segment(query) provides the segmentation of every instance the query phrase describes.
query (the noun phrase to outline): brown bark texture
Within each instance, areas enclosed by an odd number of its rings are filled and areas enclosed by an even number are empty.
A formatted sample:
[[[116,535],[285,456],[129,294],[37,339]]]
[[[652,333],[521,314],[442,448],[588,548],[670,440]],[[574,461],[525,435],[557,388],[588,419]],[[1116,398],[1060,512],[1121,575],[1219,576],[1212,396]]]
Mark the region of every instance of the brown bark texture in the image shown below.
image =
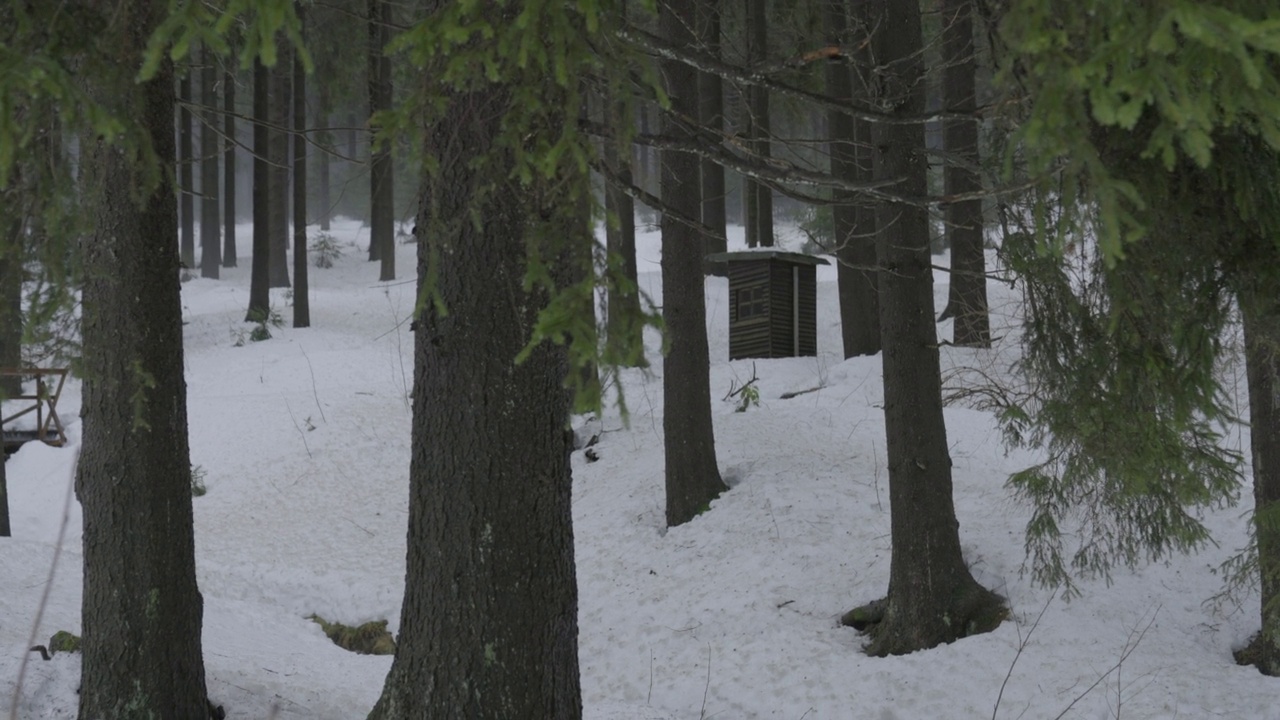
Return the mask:
[[[304,133],[306,129],[306,73],[299,53],[291,50],[289,54],[293,72],[292,95],[293,159],[292,180],[293,208],[293,265],[294,273],[293,328],[310,327],[308,272],[307,207],[307,143]],[[297,1],[295,8],[305,32],[306,5]]]
[[[607,221],[606,230],[606,247],[611,263],[619,263],[622,274],[632,286],[625,291],[616,287],[610,287],[606,312],[608,337],[616,339],[623,335],[630,335],[624,341],[637,350],[633,356],[637,365],[644,365],[643,338],[643,327],[634,320],[640,316],[641,307],[637,284],[638,272],[636,253],[635,212],[633,199],[623,188],[632,182],[630,151],[620,152],[615,142],[606,139],[603,154],[604,163],[617,181],[606,181],[605,196]],[[623,105],[605,98],[609,122],[616,127],[627,120],[623,115]]]
[[[981,178],[975,170],[980,164],[976,110],[976,61],[973,37],[973,0],[942,0],[943,25],[944,101],[948,112],[972,114],[970,118],[952,118],[944,122],[944,146],[951,160],[944,169],[945,194],[952,195],[974,193],[982,189]],[[986,286],[982,200],[975,198],[945,205],[945,226],[951,250],[951,270],[948,308],[943,314],[954,318],[953,343],[960,346],[990,347],[990,334]]]
[[[664,149],[661,154],[661,199],[666,208],[661,221],[662,248],[663,316],[670,348],[663,367],[666,513],[668,527],[683,524],[709,508],[710,502],[727,489],[717,467],[712,420],[702,254],[704,246],[703,232],[688,221],[700,216],[699,160],[695,154]],[[674,138],[690,139],[693,131],[675,118],[697,116],[698,71],[678,61],[663,61],[661,71],[672,112],[663,113],[662,133]],[[694,47],[695,0],[668,0],[659,7],[659,29],[666,39],[680,47]]]
[[[747,243],[750,247],[771,247],[775,245],[772,189],[767,184],[744,176],[744,205],[746,217],[745,228]],[[771,131],[769,89],[753,85],[746,89],[749,144],[758,162],[767,162],[771,155]],[[746,25],[748,62],[762,63],[767,59],[768,21],[766,0],[746,0]]]
[[[879,288],[892,543],[889,586],[882,620],[875,629],[869,652],[879,655],[910,653],[989,629],[999,620],[1000,599],[974,581],[962,557],[952,491],[951,465],[942,410],[939,360],[933,310],[932,275],[927,211],[920,206],[884,203],[877,210],[877,252],[882,268]],[[898,112],[911,117],[925,111],[920,10],[914,3],[879,0],[872,7],[877,26],[872,50],[884,71],[885,92]],[[918,124],[886,124],[877,130],[875,171],[877,178],[903,178],[891,189],[904,195],[921,196],[927,194],[924,128]]]
[[[202,601],[195,575],[192,502],[179,288],[176,197],[166,175],[138,201],[144,178],[124,146],[98,141],[85,147],[84,158],[95,219],[93,236],[85,241],[82,316],[83,360],[83,442],[76,478],[76,492],[83,509],[82,681],[79,714],[83,720],[209,717],[201,650]],[[155,78],[140,84],[134,81],[149,36],[164,14],[164,6],[135,0],[103,11],[111,56],[94,63],[90,85],[118,116],[133,119],[146,131],[161,167],[176,162],[172,127],[175,103],[173,65],[165,58]]]
[[[846,191],[835,190],[833,195],[838,204],[832,207],[835,247],[838,263],[838,285],[843,349],[845,358],[876,354],[881,350],[877,261],[875,243],[875,209],[867,202]],[[862,20],[865,3],[859,1],[835,0],[827,7],[827,26],[831,41],[841,46],[858,48],[855,65],[831,62],[824,71],[828,95],[856,104],[868,99],[867,85],[854,67],[869,67],[870,50],[863,42],[868,31],[863,22],[850,23],[851,8]],[[869,123],[855,119],[842,112],[828,111],[831,169],[834,176],[853,181],[871,181],[872,171]]]
[[[219,165],[219,138],[215,130],[217,121],[216,56],[204,46],[200,54],[201,69],[200,74],[202,121],[200,128],[201,146],[200,168],[201,172],[201,277],[218,279],[221,262],[221,223],[219,197],[220,184]]]
[[[370,261],[380,261],[380,281],[395,280],[394,215],[394,187],[393,160],[389,143],[382,143],[371,151],[370,176]],[[380,111],[390,109],[392,100],[392,83],[390,61],[384,50],[390,38],[389,29],[391,6],[386,0],[369,0],[370,36],[369,77],[369,102],[370,116]]]
[[[290,69],[287,61],[288,53],[283,42],[277,42],[280,59],[268,72],[269,101],[268,112],[271,127],[268,131],[268,155],[270,163],[267,169],[270,199],[268,209],[269,258],[268,266],[269,288],[282,288],[290,286],[287,252],[290,241],[289,232],[290,218],[288,210],[290,185],[289,156],[289,141],[291,133],[287,131],[291,121]]]
[[[222,256],[223,267],[237,267],[236,225],[236,145],[232,141],[236,136],[235,114],[236,110],[236,74],[229,69],[223,74],[224,124],[223,183],[223,208],[224,240]]]
[[[268,128],[270,105],[270,70],[259,61],[255,59],[253,77],[253,116],[255,120],[253,128],[253,170],[252,251],[249,305],[245,321],[253,322],[265,320],[270,308],[270,275],[269,271],[271,242],[269,233],[270,215],[269,209],[272,200],[269,166],[267,159],[270,147],[270,133]]]
[[[582,714],[577,651],[577,598],[572,527],[565,354],[563,347],[543,342],[520,365],[512,362],[525,344],[546,294],[524,290],[526,232],[538,221],[532,189],[508,177],[514,158],[495,143],[512,98],[504,85],[492,85],[450,95],[443,116],[423,129],[424,150],[438,159],[438,174],[423,175],[418,224],[420,285],[431,277],[448,314],[440,314],[429,300],[416,329],[407,574],[396,655],[381,696],[369,717],[375,720],[438,718],[578,720]],[[482,228],[469,221],[473,212],[486,219]],[[486,170],[467,161],[486,156]]]
[[[181,260],[183,267],[193,269],[195,265],[193,174],[193,152],[192,117],[189,105],[193,100],[191,76],[189,71],[179,79],[179,93],[182,104],[179,110],[179,142],[177,162],[179,181],[181,230],[180,236]]]
[[[702,200],[701,215],[702,222],[709,230],[705,243],[705,254],[719,253],[727,251],[726,226],[726,192],[724,167],[712,160],[703,157],[700,161],[701,193]],[[723,132],[724,114],[723,84],[720,76],[713,73],[700,72],[698,76],[699,93],[698,114],[700,123],[704,129],[717,134]],[[698,7],[698,30],[699,50],[708,56],[719,58],[721,51],[721,0],[700,0]]]
[[[1260,606],[1261,630],[1250,645],[1256,665],[1265,675],[1280,676],[1280,524],[1275,521],[1280,515],[1280,306],[1275,292],[1259,292],[1256,287],[1242,291],[1239,298],[1244,324],[1250,415],[1251,454],[1254,486],[1255,524],[1261,594]]]

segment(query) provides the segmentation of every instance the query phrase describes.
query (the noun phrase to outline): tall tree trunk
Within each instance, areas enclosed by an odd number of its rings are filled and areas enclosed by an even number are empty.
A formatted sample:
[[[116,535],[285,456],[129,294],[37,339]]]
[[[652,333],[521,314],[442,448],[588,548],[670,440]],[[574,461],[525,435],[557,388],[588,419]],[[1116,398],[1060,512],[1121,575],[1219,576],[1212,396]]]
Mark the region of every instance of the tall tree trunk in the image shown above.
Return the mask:
[[[406,584],[396,656],[371,720],[437,718],[578,720],[582,714],[577,655],[577,604],[570,505],[571,487],[563,347],[543,342],[521,364],[513,364],[547,298],[524,289],[526,232],[535,219],[529,189],[508,177],[513,158],[494,144],[511,97],[500,84],[450,96],[444,116],[424,129],[425,151],[438,159],[439,173],[423,175],[419,216],[418,276],[420,285],[431,275],[448,314],[440,316],[428,302],[415,336],[410,513]],[[467,161],[486,156],[497,169],[484,175]],[[465,219],[477,211],[487,220],[481,228]],[[495,190],[478,199],[472,189],[496,184]]]
[[[662,246],[663,316],[670,344],[663,371],[666,514],[668,527],[683,524],[708,508],[711,501],[725,490],[716,461],[710,399],[709,363],[702,258],[704,239],[697,226],[701,208],[698,157],[690,153],[664,149],[661,154],[661,199],[665,208],[661,222]],[[672,110],[663,114],[662,133],[667,136],[691,141],[692,132],[674,117],[696,117],[698,108],[698,72],[684,63],[668,59],[659,64]],[[668,0],[659,7],[659,32],[677,48],[694,49],[695,0]]]
[[[744,176],[744,200],[746,211],[746,233],[749,247],[772,247],[774,242],[772,190],[765,184]],[[767,161],[771,154],[771,133],[769,91],[764,87],[753,85],[747,88],[750,147],[759,161]],[[766,0],[746,0],[746,11],[747,51],[749,63],[763,63],[767,58],[768,21]]]
[[[1280,523],[1276,522],[1280,508],[1280,305],[1274,288],[1264,292],[1252,287],[1241,292],[1239,303],[1242,311],[1250,409],[1250,429],[1255,508],[1254,512],[1261,594],[1260,602],[1261,630],[1250,645],[1258,668],[1267,675],[1280,676]]]
[[[945,195],[975,193],[981,189],[981,178],[975,170],[980,164],[975,82],[976,62],[973,38],[973,0],[942,0],[944,88],[944,105],[949,112],[972,114],[970,118],[946,120],[944,124],[944,146],[950,159],[944,170]],[[948,306],[942,316],[954,317],[953,344],[962,346],[990,347],[990,336],[985,271],[982,200],[976,198],[947,204],[945,208],[945,225],[951,252],[951,273]]]
[[[265,320],[270,310],[269,280],[270,250],[270,206],[272,201],[269,166],[267,159],[270,149],[270,132],[268,128],[270,105],[270,70],[255,58],[253,78],[254,87],[253,104],[253,114],[255,121],[253,128],[253,198],[252,255],[250,297],[246,321],[255,322]]]
[[[181,261],[184,267],[192,270],[195,266],[194,215],[193,178],[193,162],[192,114],[189,107],[193,100],[191,71],[187,70],[179,80],[180,105],[179,118],[179,143],[178,156],[181,229]]]
[[[219,199],[219,139],[214,129],[218,120],[216,82],[216,57],[206,46],[202,46],[200,82],[201,86],[202,122],[200,130],[201,142],[201,276],[218,280],[221,261],[221,223]]]
[[[0,537],[11,537],[11,531],[9,510],[7,492],[7,476],[5,467],[7,459],[7,453],[0,456]]]
[[[380,281],[395,280],[393,161],[389,142],[381,142],[376,150],[371,150],[370,251],[370,261],[381,261]],[[388,42],[391,6],[386,0],[369,0],[370,34],[369,83],[370,115],[390,108],[392,95],[390,60],[384,50]],[[371,127],[375,134],[379,128]]]
[[[268,230],[270,239],[268,271],[271,288],[290,287],[287,253],[290,240],[288,204],[289,186],[289,145],[290,133],[286,130],[291,122],[290,109],[290,71],[288,62],[282,59],[269,72],[269,84],[270,92],[269,109],[270,125],[268,182],[270,187],[270,199],[268,221]],[[281,57],[288,57],[283,43],[277,43]]]
[[[150,188],[125,147],[100,140],[83,149],[94,199],[94,235],[83,247],[84,277],[82,310],[83,388],[83,441],[75,488],[83,510],[82,680],[79,711],[80,719],[154,718],[209,718],[201,645],[202,600],[196,582],[177,248],[172,243],[177,223],[176,197],[168,181]],[[137,84],[136,75],[152,32],[167,11],[164,4],[137,1],[102,6],[104,49],[114,55],[87,67],[100,98],[117,116],[135,120],[146,133],[162,167],[176,163],[173,134],[174,83],[172,62],[164,58],[154,79]]]
[[[708,229],[705,253],[709,254],[727,251],[725,192],[725,171],[721,165],[704,157],[700,162],[702,204],[701,209],[701,221]],[[724,107],[722,81],[718,74],[702,72],[698,76],[699,91],[698,117],[703,128],[717,134],[723,132],[724,120]],[[700,0],[698,34],[702,52],[717,59],[720,55],[721,13],[721,0]]]
[[[6,197],[7,202],[0,203],[0,229],[3,233],[3,245],[0,249],[0,368],[21,368],[21,345],[22,329],[21,306],[21,257],[24,250],[22,211],[19,202],[13,202],[11,197]],[[7,479],[4,466],[8,454],[0,455],[0,537],[9,537],[11,533],[7,491]],[[21,377],[11,376],[0,379],[0,399],[20,395],[22,388]],[[23,188],[21,165],[11,170],[10,188]]]
[[[358,121],[355,113],[348,113],[346,123],[346,135],[347,157],[353,159],[357,157],[358,151],[358,132],[357,134]]]
[[[317,170],[319,230],[326,232],[331,229],[331,188],[330,153],[333,147],[333,134],[328,128],[331,108],[330,92],[327,83],[321,81],[318,88],[317,126],[322,128],[320,152],[317,153]]]
[[[22,338],[24,330],[24,321],[22,309],[23,258],[26,252],[24,216],[28,211],[22,202],[8,201],[0,209],[0,227],[4,232],[4,246],[0,253],[0,368],[22,368]],[[8,376],[0,379],[0,396],[13,397],[22,394],[22,379],[18,376]],[[29,187],[29,182],[23,183],[23,167],[17,166],[11,172],[11,188]],[[31,242],[43,242],[43,238],[35,237]]]
[[[606,338],[613,347],[626,347],[630,366],[645,366],[640,299],[637,282],[638,276],[636,249],[634,201],[624,188],[632,183],[631,153],[629,145],[620,153],[617,143],[607,139],[604,144],[604,162],[616,178],[616,182],[606,179],[605,192],[606,214],[606,245],[610,265],[616,267],[623,277],[609,285]],[[624,105],[606,97],[608,121],[614,129],[629,119],[623,117]]]
[[[963,636],[992,629],[1003,615],[999,598],[973,580],[962,556],[952,494],[951,466],[942,411],[939,356],[933,314],[932,277],[927,210],[919,205],[881,203],[878,214],[877,254],[884,269],[879,278],[887,458],[889,474],[892,548],[888,594],[868,652],[878,655],[903,654],[949,642]],[[884,100],[904,117],[920,116],[925,112],[920,11],[917,4],[875,0],[873,52],[883,73]],[[886,180],[902,178],[890,188],[901,195],[920,197],[927,193],[924,129],[917,123],[886,124],[877,129],[875,176]]]
[[[224,74],[224,127],[225,143],[223,165],[223,184],[224,243],[222,257],[223,268],[237,267],[236,226],[236,145],[234,141],[236,137],[235,113],[236,109],[235,94],[236,74],[229,68]]]
[[[835,251],[838,261],[838,282],[843,349],[845,358],[879,353],[881,346],[875,239],[875,211],[866,201],[847,191],[835,190],[833,194],[837,204],[833,208]],[[831,170],[836,177],[854,181],[870,181],[872,174],[870,151],[870,124],[833,109],[828,112]],[[861,21],[850,27],[848,0],[833,0],[827,7],[827,28],[832,42],[840,46],[860,48],[855,55],[855,63],[862,67],[870,67],[871,55],[863,41],[868,30]],[[825,67],[827,95],[855,105],[868,98],[867,86],[859,76],[855,81],[853,66],[835,62]],[[854,0],[860,21],[866,9],[864,0]]]
[[[306,197],[307,187],[306,139],[304,133],[306,129],[306,94],[305,71],[300,54],[291,48],[288,54],[292,61],[293,81],[292,89],[293,109],[293,249],[294,283],[293,314],[293,328],[305,328],[310,326],[308,289]],[[306,32],[306,4],[295,0],[295,7],[304,37]]]

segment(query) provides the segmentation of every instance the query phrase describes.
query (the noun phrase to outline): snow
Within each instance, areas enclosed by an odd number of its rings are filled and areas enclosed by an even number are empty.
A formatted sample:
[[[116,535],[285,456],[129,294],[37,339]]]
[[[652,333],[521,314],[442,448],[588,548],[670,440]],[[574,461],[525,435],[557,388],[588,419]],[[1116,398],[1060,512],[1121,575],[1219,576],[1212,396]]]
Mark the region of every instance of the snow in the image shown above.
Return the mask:
[[[592,720],[1024,718],[1279,718],[1274,681],[1232,662],[1231,652],[1256,631],[1258,595],[1216,607],[1223,579],[1211,571],[1245,542],[1245,505],[1208,516],[1219,545],[1195,555],[1082,584],[1083,596],[1066,603],[1022,574],[1022,530],[1029,514],[1003,489],[1004,478],[1032,458],[1006,454],[990,414],[954,406],[946,414],[962,543],[976,578],[1008,599],[1014,617],[993,632],[913,655],[881,659],[863,655],[864,638],[837,623],[842,612],[885,594],[890,553],[888,493],[879,358],[841,359],[835,266],[819,267],[819,355],[811,358],[727,362],[727,285],[721,278],[707,282],[713,409],[719,465],[731,489],[693,522],[666,532],[663,519],[661,360],[649,335],[651,369],[621,373],[631,414],[626,424],[615,409],[604,413],[595,463],[574,452],[574,515],[580,600],[580,658],[585,715]],[[272,340],[236,347],[248,295],[249,258],[216,281],[192,279],[183,288],[192,463],[204,470],[208,494],[194,499],[198,576],[205,603],[203,640],[209,692],[232,718],[362,718],[375,702],[392,659],[349,654],[330,643],[307,617],[313,613],[350,624],[386,618],[397,632],[404,573],[412,350],[408,321],[415,299],[412,282],[380,284],[356,243],[368,237],[358,223],[344,222],[331,232],[349,246],[332,270],[311,269],[311,329],[272,328]],[[80,510],[68,493],[79,442],[79,382],[71,381],[59,406],[70,440],[63,449],[29,443],[7,464],[14,537],[0,540],[0,717],[6,717],[25,658],[16,719],[73,718],[77,709],[78,657],[63,654],[46,663],[25,650],[63,628],[79,634]],[[1001,347],[988,351],[943,348],[944,370],[978,365],[999,372],[1008,362],[1016,297],[1000,283],[989,285]],[[640,286],[660,300],[659,239],[651,227],[639,237]],[[720,397],[754,373],[762,402],[742,413]],[[411,246],[401,245],[398,268],[414,268]],[[288,325],[287,297],[275,290],[274,303]],[[940,308],[948,279],[940,273],[935,291]],[[787,401],[780,394],[823,386]],[[743,246],[738,227],[730,249]]]

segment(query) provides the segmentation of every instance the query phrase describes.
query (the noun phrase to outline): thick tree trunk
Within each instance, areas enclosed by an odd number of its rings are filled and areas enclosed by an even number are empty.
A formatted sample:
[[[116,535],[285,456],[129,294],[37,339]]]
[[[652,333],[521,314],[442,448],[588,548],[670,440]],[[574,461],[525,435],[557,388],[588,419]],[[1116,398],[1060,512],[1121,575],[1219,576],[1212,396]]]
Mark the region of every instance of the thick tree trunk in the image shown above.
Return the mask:
[[[236,225],[236,146],[233,141],[236,137],[235,110],[235,87],[236,77],[234,71],[228,70],[224,75],[223,89],[224,95],[224,132],[225,136],[223,189],[224,243],[222,255],[223,268],[237,267]]]
[[[292,125],[294,130],[293,141],[293,258],[294,276],[293,327],[300,328],[310,327],[308,284],[306,200],[307,184],[307,150],[304,132],[306,128],[306,95],[305,70],[300,55],[291,49],[288,55],[292,62],[293,80],[292,90],[293,108]],[[301,2],[294,3],[305,36],[305,21],[306,5]]]
[[[524,238],[532,218],[530,192],[501,171],[481,177],[467,160],[486,155],[497,168],[509,167],[513,159],[493,143],[511,99],[500,85],[451,97],[445,117],[424,130],[427,151],[438,156],[440,173],[424,175],[421,197],[433,199],[419,214],[418,278],[423,283],[430,269],[448,314],[441,317],[428,302],[415,337],[413,444],[406,588],[396,655],[381,697],[369,717],[374,720],[437,718],[577,720],[582,713],[577,658],[577,605],[570,504],[571,488],[563,348],[544,342],[522,364],[514,364],[547,297],[524,290]],[[491,181],[499,187],[480,200],[471,192]],[[482,229],[464,219],[479,211],[486,221]]]
[[[177,222],[176,197],[168,181],[142,191],[143,178],[124,146],[98,141],[83,149],[91,190],[95,195],[93,237],[83,245],[84,278],[82,310],[83,368],[83,441],[75,488],[83,510],[82,681],[78,716],[84,720],[209,717],[201,648],[202,599],[196,583],[177,249],[172,244]],[[166,57],[152,81],[134,82],[151,33],[166,11],[163,5],[137,1],[103,9],[104,32],[112,39],[99,45],[116,54],[91,65],[92,82],[112,111],[141,125],[162,165],[176,163],[172,128],[175,101],[172,64]]]
[[[1261,630],[1250,645],[1252,658],[1263,673],[1274,676],[1280,675],[1280,525],[1277,521],[1280,513],[1280,309],[1275,291],[1260,292],[1254,287],[1241,293],[1240,302],[1244,326],[1250,411],[1250,429],[1255,508],[1255,525],[1261,593]]]
[[[725,490],[716,461],[710,399],[704,282],[702,267],[703,237],[695,225],[701,210],[698,156],[688,153],[664,149],[661,155],[661,199],[666,209],[661,220],[662,245],[663,313],[670,349],[664,361],[663,387],[666,406],[663,418],[666,486],[666,514],[668,527],[684,524],[708,508],[711,501]],[[662,61],[661,70],[672,113],[663,113],[662,133],[673,138],[688,139],[691,133],[671,116],[697,117],[698,81],[695,69],[676,61]],[[678,47],[692,49],[697,41],[693,33],[696,11],[695,0],[668,0],[659,9],[659,30],[665,38]]]
[[[843,348],[845,358],[879,353],[881,346],[875,239],[875,212],[865,201],[846,191],[836,190],[833,198],[840,203],[833,207],[835,250],[838,260],[838,282]],[[829,111],[828,116],[832,175],[854,181],[870,181],[872,174],[870,151],[870,125],[841,112]],[[855,56],[857,63],[870,66],[870,51],[863,43],[867,31],[861,22],[854,25],[851,33],[847,0],[837,0],[828,4],[827,25],[831,40],[841,46],[860,48]],[[855,80],[853,66],[835,62],[826,67],[826,86],[828,95],[855,104],[867,99],[867,87],[860,77]],[[865,9],[861,0],[855,0],[860,18]]]
[[[701,221],[709,230],[706,240],[706,254],[723,252],[727,251],[725,192],[725,172],[723,167],[714,161],[704,158],[700,162],[702,204],[701,209]],[[699,92],[698,113],[700,124],[710,132],[719,133],[723,131],[724,119],[724,107],[722,81],[719,75],[702,72],[698,76]],[[712,57],[720,57],[721,15],[720,0],[699,0],[699,24],[698,33],[701,52]]]
[[[394,216],[394,196],[393,165],[390,142],[383,142],[371,153],[370,178],[370,261],[381,261],[380,281],[395,280]],[[370,116],[390,108],[392,93],[390,59],[383,51],[389,41],[390,5],[386,0],[369,0],[370,34],[369,81]]]
[[[269,165],[267,159],[270,148],[270,132],[266,124],[269,120],[270,100],[270,70],[259,61],[255,59],[253,78],[254,83],[253,112],[255,123],[253,127],[253,204],[252,255],[250,297],[246,321],[254,322],[265,320],[270,309],[269,283],[270,247],[270,206],[272,201]]]
[[[193,179],[193,162],[192,116],[189,106],[193,99],[191,75],[189,71],[184,73],[179,81],[179,90],[181,105],[179,112],[179,144],[178,155],[181,232],[181,260],[183,267],[190,269],[195,267],[194,214]]]
[[[975,170],[980,164],[975,83],[976,60],[973,38],[973,0],[942,0],[944,85],[944,104],[949,112],[975,114],[972,118],[947,120],[944,125],[944,147],[951,158],[944,170],[945,193],[952,196],[981,190],[981,178]],[[953,344],[962,346],[990,347],[990,335],[986,287],[982,200],[975,198],[945,205],[946,229],[952,258],[948,309],[942,315],[954,317]]]
[[[203,122],[200,129],[201,141],[201,276],[207,278],[218,279],[221,262],[221,223],[219,199],[219,139],[214,129],[217,123],[216,56],[203,45],[200,55],[202,65],[200,75],[202,114]]]
[[[868,652],[878,655],[910,653],[993,628],[1003,616],[1000,599],[973,580],[962,556],[952,494],[951,465],[942,410],[939,360],[933,315],[932,278],[927,211],[921,206],[882,203],[878,215],[877,255],[884,270],[879,277],[885,415],[890,492],[892,548],[888,594]],[[872,51],[884,69],[885,99],[904,116],[917,116],[925,112],[920,14],[917,4],[877,0]],[[927,193],[924,130],[919,124],[884,124],[877,132],[875,176],[885,179],[902,178],[891,189],[906,196],[922,196]]]
[[[268,269],[270,288],[290,287],[287,252],[290,241],[288,204],[289,186],[289,145],[290,133],[285,130],[290,124],[290,71],[288,61],[280,60],[269,72],[269,86],[270,90],[269,113],[271,128],[269,132],[269,160],[268,177],[270,199],[268,218],[268,229],[270,240]],[[279,43],[281,58],[287,57],[283,44]]]

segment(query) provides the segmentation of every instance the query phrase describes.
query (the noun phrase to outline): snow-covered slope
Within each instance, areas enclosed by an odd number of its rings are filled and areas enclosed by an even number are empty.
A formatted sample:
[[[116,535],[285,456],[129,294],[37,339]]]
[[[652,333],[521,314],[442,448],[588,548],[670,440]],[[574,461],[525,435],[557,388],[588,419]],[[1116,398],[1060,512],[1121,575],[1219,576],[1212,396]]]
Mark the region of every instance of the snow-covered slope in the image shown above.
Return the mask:
[[[872,660],[861,653],[862,638],[836,621],[849,607],[884,595],[888,578],[889,516],[878,358],[841,360],[834,268],[819,269],[819,356],[754,362],[762,403],[741,414],[719,397],[752,375],[752,361],[727,362],[727,289],[724,279],[707,282],[708,323],[718,456],[730,490],[697,520],[668,532],[663,528],[661,359],[650,351],[651,369],[622,373],[630,409],[629,426],[613,410],[605,414],[596,463],[575,452],[575,527],[580,594],[581,666],[586,717],[596,720],[653,720],[713,718],[861,719],[1004,718],[1280,718],[1276,682],[1232,663],[1231,652],[1255,629],[1257,596],[1218,610],[1204,603],[1222,588],[1212,569],[1244,542],[1243,506],[1212,516],[1221,548],[1084,586],[1084,597],[1065,604],[1021,575],[1024,510],[1008,500],[1003,478],[1028,457],[1006,457],[990,415],[959,407],[946,411],[962,543],[977,578],[1009,599],[1014,618],[993,633],[904,657]],[[405,549],[412,339],[406,320],[414,305],[413,283],[383,285],[355,246],[330,270],[312,269],[311,330],[274,329],[271,341],[236,346],[248,293],[248,257],[217,281],[191,280],[183,288],[192,461],[204,471],[209,494],[195,499],[198,574],[205,601],[204,645],[210,694],[234,718],[362,718],[376,700],[391,658],[351,655],[328,642],[308,614],[353,623],[386,618],[397,626]],[[79,658],[62,654],[45,663],[25,649],[61,628],[79,633],[79,509],[68,491],[78,440],[78,385],[72,383],[60,405],[72,442],[60,449],[28,444],[7,464],[14,537],[0,540],[0,716],[6,718],[24,657],[27,661],[17,718],[74,718]],[[651,230],[640,237],[641,286],[659,298],[658,237]],[[1002,351],[945,349],[944,366],[1002,366]],[[991,284],[996,325],[1007,326],[1015,299],[1003,285]],[[347,222],[333,231],[343,242],[368,242],[362,228]],[[399,268],[413,268],[411,246],[400,246]],[[46,586],[60,537],[61,551],[46,601]],[[780,394],[819,386],[823,389],[782,401]],[[275,294],[276,308],[289,320],[286,295]]]

